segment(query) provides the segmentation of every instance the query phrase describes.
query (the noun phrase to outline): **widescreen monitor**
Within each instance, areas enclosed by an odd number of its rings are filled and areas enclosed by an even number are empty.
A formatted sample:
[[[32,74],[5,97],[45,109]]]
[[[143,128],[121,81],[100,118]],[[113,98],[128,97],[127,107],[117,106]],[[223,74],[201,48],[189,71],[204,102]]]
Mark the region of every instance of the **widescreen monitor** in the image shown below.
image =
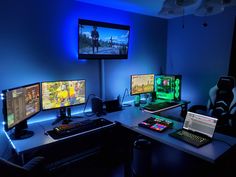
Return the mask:
[[[42,94],[42,110],[58,109],[66,107],[69,107],[77,105],[84,104],[85,102],[85,80],[72,80],[68,81],[58,81],[46,82],[42,82],[41,90]]]
[[[131,95],[137,95],[141,94],[150,93],[154,92],[154,74],[138,74],[134,75],[131,75]]]
[[[181,75],[156,75],[155,78],[155,84],[156,98],[159,99],[170,100],[174,100],[178,101],[181,100],[181,82],[182,78]]]
[[[7,131],[15,127],[15,132],[11,134],[11,138],[14,139],[23,139],[29,137],[33,135],[33,132],[26,130],[27,126],[27,119],[28,119],[33,116],[39,112],[40,112],[40,83],[34,83],[36,84],[32,84],[19,87],[5,90],[2,91],[3,97],[3,110],[5,125],[5,130]]]
[[[129,36],[130,31],[130,27],[126,25],[122,25],[102,22],[87,20],[79,19],[79,31],[78,29],[79,42],[78,47],[79,45],[79,59],[126,59],[128,58]]]

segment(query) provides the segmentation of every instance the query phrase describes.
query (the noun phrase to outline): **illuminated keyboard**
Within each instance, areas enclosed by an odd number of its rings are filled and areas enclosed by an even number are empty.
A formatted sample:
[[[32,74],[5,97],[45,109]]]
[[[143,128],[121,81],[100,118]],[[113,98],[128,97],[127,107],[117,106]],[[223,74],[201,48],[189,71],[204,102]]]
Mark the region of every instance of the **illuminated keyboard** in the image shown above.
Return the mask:
[[[48,131],[48,133],[53,139],[57,139],[70,136],[77,134],[82,134],[91,132],[97,130],[115,125],[116,124],[103,118],[97,118],[99,119],[87,120],[86,120],[74,123],[67,124],[63,124],[56,127],[52,130]]]
[[[161,102],[159,103],[149,104],[144,106],[143,108],[146,110],[153,111],[165,109],[172,107],[178,106],[180,104],[176,102]]]

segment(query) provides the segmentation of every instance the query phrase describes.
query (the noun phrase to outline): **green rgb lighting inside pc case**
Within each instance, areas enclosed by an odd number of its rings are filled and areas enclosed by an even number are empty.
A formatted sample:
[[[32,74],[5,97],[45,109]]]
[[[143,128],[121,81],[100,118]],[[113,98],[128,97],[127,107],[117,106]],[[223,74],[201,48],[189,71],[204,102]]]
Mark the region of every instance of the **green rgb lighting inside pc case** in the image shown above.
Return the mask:
[[[156,75],[155,78],[155,87],[156,95],[157,99],[174,100],[178,101],[181,100],[181,79],[182,79],[181,75]]]

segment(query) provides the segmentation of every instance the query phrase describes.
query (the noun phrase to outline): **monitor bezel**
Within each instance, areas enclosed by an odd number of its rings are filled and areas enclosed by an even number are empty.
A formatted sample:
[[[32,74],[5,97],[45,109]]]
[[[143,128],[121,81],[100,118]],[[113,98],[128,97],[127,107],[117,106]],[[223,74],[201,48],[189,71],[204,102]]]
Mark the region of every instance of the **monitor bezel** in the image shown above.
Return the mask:
[[[4,126],[5,130],[8,131],[12,129],[18,125],[24,122],[25,120],[27,123],[27,120],[38,114],[41,110],[41,87],[40,82],[38,82],[34,83],[25,85],[12,88],[8,89],[6,89],[2,90],[3,98],[4,96],[3,103],[3,110]],[[38,84],[39,90],[39,110],[33,114],[28,117],[26,117],[16,124],[12,125],[14,126],[9,127],[8,123],[7,112],[7,100],[6,96],[7,92],[11,92],[11,91],[32,86],[37,86]]]
[[[44,111],[53,110],[67,108],[77,106],[82,105],[86,103],[86,80],[84,79],[76,79],[72,80],[63,80],[49,81],[45,81],[41,82],[41,110]],[[85,85],[85,99],[84,103],[82,103],[66,106],[58,107],[54,108],[46,109],[43,108],[43,97],[42,84],[45,83],[60,82],[68,82],[70,81],[84,81]]]
[[[129,31],[128,42],[128,49],[127,54],[122,55],[116,54],[117,55],[105,54],[80,54],[79,49],[79,39],[80,41],[79,34],[79,29],[78,32],[78,58],[79,60],[84,59],[96,60],[97,59],[128,59],[129,48],[130,38],[130,26],[128,25],[124,25],[111,23],[105,22],[96,21],[92,20],[78,19],[78,30],[80,24],[85,25],[95,26],[109,28],[116,29],[127,30]]]
[[[156,94],[156,99],[163,100],[167,100],[180,101],[181,99],[182,93],[181,95],[182,89],[182,75],[180,74],[155,74],[154,89],[154,90]],[[170,77],[174,77],[175,81],[177,79],[175,78],[180,78],[180,88],[179,90],[180,94],[179,99],[173,98],[175,99],[171,99],[159,98],[157,93],[156,82],[156,78],[159,76]]]
[[[151,93],[155,91],[155,74],[151,73],[149,74],[134,74],[130,75],[130,95],[134,96],[137,95]],[[154,80],[153,84],[154,82],[153,89],[151,92],[134,93],[136,94],[133,94],[132,91],[132,76],[141,76],[142,75],[153,75],[154,77],[153,76]]]

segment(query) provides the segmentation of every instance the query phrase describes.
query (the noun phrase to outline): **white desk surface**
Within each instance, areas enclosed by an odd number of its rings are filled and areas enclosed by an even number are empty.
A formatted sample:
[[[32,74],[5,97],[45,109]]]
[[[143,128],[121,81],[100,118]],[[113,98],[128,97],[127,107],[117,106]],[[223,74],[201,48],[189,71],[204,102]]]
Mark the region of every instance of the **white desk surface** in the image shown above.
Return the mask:
[[[121,111],[109,113],[103,117],[111,121],[118,122],[124,127],[141,134],[146,136],[152,139],[172,147],[210,162],[214,162],[227,151],[231,148],[226,142],[233,146],[236,144],[236,138],[217,133],[214,134],[214,138],[212,143],[206,145],[200,148],[196,148],[181,141],[167,135],[177,129],[182,128],[183,123],[172,120],[174,123],[174,127],[165,131],[161,133],[146,129],[137,125],[137,124],[151,116],[155,116],[155,115],[142,111],[136,107],[127,107]],[[45,134],[45,132],[60,124],[60,123],[53,126],[50,124],[54,121],[53,120],[47,121],[38,123],[30,124],[28,129],[34,131],[34,135],[30,138],[22,140],[13,140],[12,143],[14,144],[16,152],[19,154],[21,154],[39,147],[44,146],[64,140],[64,139],[55,140],[48,135]],[[79,121],[86,119],[92,119],[96,117],[89,118],[75,119]],[[72,135],[75,136],[80,136],[78,135]]]

